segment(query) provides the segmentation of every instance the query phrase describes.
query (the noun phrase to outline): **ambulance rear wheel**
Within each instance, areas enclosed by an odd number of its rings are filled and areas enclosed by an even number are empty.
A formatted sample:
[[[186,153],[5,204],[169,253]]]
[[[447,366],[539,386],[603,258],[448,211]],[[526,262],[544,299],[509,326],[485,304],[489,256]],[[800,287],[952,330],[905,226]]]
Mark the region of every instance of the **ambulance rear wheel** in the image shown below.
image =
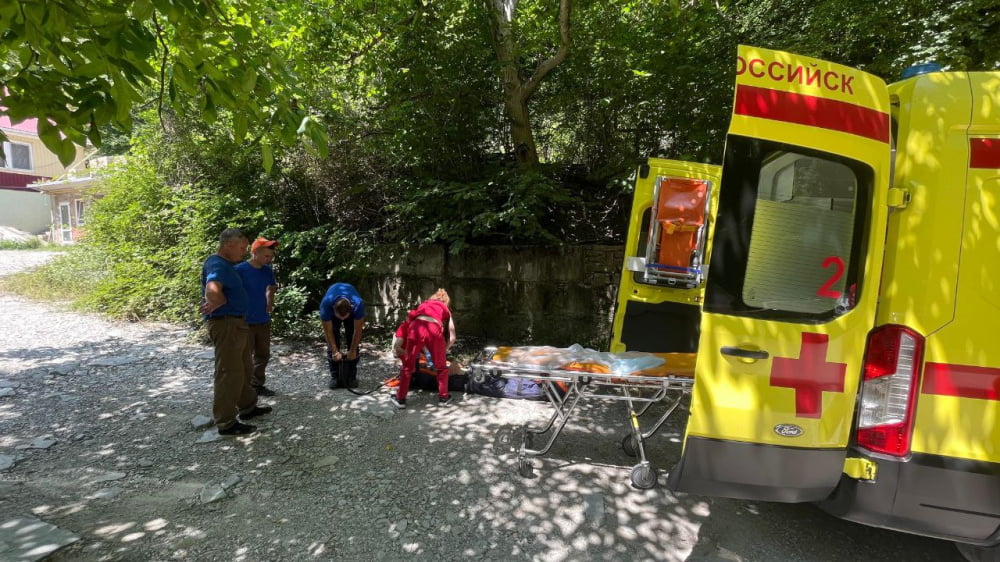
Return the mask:
[[[640,489],[652,489],[656,487],[658,478],[656,469],[648,463],[643,463],[633,467],[631,474],[631,482],[634,487]]]
[[[627,456],[634,457],[638,456],[638,448],[636,440],[634,436],[630,433],[625,436],[622,440],[621,445],[624,452]]]

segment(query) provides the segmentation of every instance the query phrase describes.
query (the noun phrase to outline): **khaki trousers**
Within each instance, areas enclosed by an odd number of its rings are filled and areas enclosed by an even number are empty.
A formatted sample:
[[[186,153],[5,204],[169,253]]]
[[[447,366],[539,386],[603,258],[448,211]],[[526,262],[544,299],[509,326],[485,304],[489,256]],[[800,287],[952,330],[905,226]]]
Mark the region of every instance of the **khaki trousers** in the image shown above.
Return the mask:
[[[227,429],[236,423],[238,414],[251,412],[256,405],[257,395],[250,383],[252,367],[249,340],[249,330],[243,317],[221,317],[208,319],[207,324],[209,336],[214,346],[215,368],[213,409],[214,421],[219,429]]]
[[[256,388],[265,385],[266,376],[265,371],[270,359],[271,353],[271,322],[268,323],[248,325],[249,330],[250,346],[252,357],[252,368],[251,385]]]

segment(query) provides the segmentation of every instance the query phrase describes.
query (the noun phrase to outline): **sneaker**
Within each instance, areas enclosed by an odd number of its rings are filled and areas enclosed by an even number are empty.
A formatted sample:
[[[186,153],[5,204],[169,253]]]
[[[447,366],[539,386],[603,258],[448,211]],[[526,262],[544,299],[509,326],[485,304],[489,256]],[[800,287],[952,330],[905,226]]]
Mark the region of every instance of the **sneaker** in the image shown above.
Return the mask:
[[[256,426],[242,423],[238,421],[235,424],[225,429],[219,429],[218,432],[221,435],[245,435],[254,433],[258,430]]]
[[[272,390],[263,385],[254,387],[256,392],[260,396],[267,396],[269,397],[277,394]]]
[[[245,420],[247,419],[251,419],[258,416],[268,414],[272,412],[273,408],[269,406],[255,406],[253,410],[245,414],[240,414],[240,418]]]
[[[450,394],[444,397],[439,397],[438,404],[440,406],[444,406],[448,405],[452,403],[452,397]]]
[[[401,409],[406,409],[406,399],[399,400],[395,394],[390,395],[391,402],[395,405],[396,408]]]

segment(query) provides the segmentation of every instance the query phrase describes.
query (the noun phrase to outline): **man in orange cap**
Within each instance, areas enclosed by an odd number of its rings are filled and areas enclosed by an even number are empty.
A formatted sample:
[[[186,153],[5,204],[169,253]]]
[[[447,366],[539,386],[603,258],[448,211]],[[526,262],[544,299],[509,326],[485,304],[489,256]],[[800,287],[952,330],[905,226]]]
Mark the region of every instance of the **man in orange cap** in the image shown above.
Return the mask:
[[[272,265],[278,242],[259,236],[251,245],[251,258],[237,265],[236,269],[242,279],[247,294],[248,306],[246,320],[250,333],[249,344],[252,351],[252,365],[247,368],[252,372],[251,384],[259,396],[274,396],[275,392],[265,386],[266,377],[265,370],[270,360],[271,316],[277,284]]]

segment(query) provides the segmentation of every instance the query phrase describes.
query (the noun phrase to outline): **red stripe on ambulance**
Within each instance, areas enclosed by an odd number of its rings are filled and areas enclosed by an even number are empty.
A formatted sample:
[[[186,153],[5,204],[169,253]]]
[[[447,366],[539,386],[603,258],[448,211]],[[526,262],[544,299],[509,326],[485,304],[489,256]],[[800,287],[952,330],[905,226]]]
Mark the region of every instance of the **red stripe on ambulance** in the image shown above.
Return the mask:
[[[995,400],[1000,400],[1000,369],[962,365],[927,362],[924,369],[924,377],[921,393],[968,398]]]
[[[970,138],[970,168],[1000,169],[1000,139],[982,138]]]
[[[887,143],[889,142],[889,115],[880,111],[837,100],[740,84],[737,88],[734,114],[804,125],[843,132]]]

